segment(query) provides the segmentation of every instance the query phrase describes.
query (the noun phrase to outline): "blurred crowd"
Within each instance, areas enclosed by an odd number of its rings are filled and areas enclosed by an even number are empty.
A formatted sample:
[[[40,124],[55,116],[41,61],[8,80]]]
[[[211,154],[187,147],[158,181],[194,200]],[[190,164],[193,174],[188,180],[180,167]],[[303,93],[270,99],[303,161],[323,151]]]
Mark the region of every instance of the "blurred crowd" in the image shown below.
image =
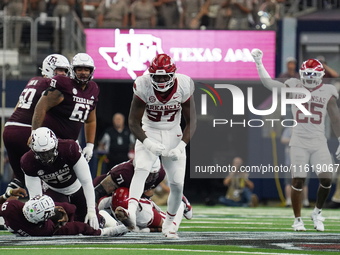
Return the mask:
[[[192,29],[275,29],[275,22],[284,15],[286,0],[0,0],[1,7],[7,5],[7,15],[12,16],[28,16],[33,18],[42,17],[47,17],[66,16],[70,11],[75,11],[86,27],[90,26],[101,28],[164,28],[173,29],[177,28]]]

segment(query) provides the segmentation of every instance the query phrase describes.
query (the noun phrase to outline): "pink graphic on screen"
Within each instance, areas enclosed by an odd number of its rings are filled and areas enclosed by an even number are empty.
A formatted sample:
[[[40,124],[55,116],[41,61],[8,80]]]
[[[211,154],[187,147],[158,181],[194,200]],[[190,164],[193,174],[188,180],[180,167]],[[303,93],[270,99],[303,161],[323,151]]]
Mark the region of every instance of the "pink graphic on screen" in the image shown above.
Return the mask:
[[[275,31],[236,31],[192,30],[145,30],[93,29],[85,29],[87,40],[86,39],[87,52],[94,60],[96,68],[94,76],[95,79],[134,79],[139,76],[144,74],[148,67],[150,62],[155,55],[161,53],[165,53],[171,56],[174,60],[177,66],[177,72],[185,74],[194,79],[218,80],[247,79],[258,79],[258,73],[254,62],[250,54],[251,50],[255,48],[261,49],[264,53],[263,62],[270,76],[274,78],[275,72]]]

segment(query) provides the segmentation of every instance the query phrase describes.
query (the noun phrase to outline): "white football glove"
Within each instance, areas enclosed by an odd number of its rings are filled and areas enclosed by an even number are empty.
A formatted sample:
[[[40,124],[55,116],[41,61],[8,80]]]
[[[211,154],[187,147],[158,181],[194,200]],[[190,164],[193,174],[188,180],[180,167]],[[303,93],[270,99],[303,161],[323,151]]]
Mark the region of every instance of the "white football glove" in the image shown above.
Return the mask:
[[[93,155],[93,151],[94,145],[93,143],[88,143],[87,142],[86,147],[83,148],[82,152],[84,156],[88,163],[90,161]]]
[[[187,144],[182,140],[181,141],[176,147],[176,148],[170,150],[168,155],[173,161],[177,161],[178,160],[180,156],[183,152],[184,151]]]
[[[262,65],[262,61],[263,53],[260,49],[253,49],[251,52],[251,54],[254,59],[257,66],[261,66]]]
[[[96,230],[99,229],[99,224],[98,219],[96,214],[95,209],[88,209],[88,211],[86,215],[85,220],[84,222],[89,224],[90,226]]]
[[[165,149],[165,146],[163,144],[154,142],[152,141],[148,138],[147,138],[145,139],[144,139],[143,143],[146,148],[150,151],[157,156],[160,156]]]
[[[121,236],[125,234],[129,231],[124,225],[118,225],[118,226],[103,228],[105,229],[101,229],[101,236],[109,236],[113,237],[117,236]]]
[[[340,159],[340,144],[339,145],[335,154],[336,154],[336,157],[339,161]],[[340,143],[340,136],[338,139],[339,143]]]

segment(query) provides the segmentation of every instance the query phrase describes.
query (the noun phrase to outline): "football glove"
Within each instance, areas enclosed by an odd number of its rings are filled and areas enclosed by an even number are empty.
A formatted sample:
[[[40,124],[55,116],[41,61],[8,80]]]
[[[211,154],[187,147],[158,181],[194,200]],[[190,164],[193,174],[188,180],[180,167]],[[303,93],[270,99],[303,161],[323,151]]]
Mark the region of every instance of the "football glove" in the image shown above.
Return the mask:
[[[170,150],[168,155],[173,161],[177,161],[178,160],[180,156],[183,152],[184,151],[187,144],[182,140],[181,141],[176,147],[176,148]]]
[[[98,219],[96,213],[94,209],[88,209],[88,211],[86,215],[85,220],[84,222],[89,224],[90,226],[96,230],[99,229],[99,224]]]
[[[82,152],[84,156],[88,163],[90,161],[93,155],[93,151],[94,145],[93,143],[88,143],[87,142],[86,147],[83,148]]]
[[[336,157],[339,161],[340,159],[340,144],[339,145],[335,154],[336,154]],[[340,136],[338,139],[339,143],[340,143]]]
[[[163,144],[151,141],[149,138],[145,138],[147,139],[144,139],[143,143],[146,148],[150,151],[157,156],[160,156],[165,149],[165,146]]]
[[[121,236],[125,234],[129,231],[124,225],[118,225],[118,226],[103,228],[105,229],[101,229],[101,236],[109,236],[113,237],[117,236]]]
[[[262,61],[263,53],[260,49],[253,49],[251,52],[252,57],[253,57],[255,62],[257,66],[261,66],[262,65]]]

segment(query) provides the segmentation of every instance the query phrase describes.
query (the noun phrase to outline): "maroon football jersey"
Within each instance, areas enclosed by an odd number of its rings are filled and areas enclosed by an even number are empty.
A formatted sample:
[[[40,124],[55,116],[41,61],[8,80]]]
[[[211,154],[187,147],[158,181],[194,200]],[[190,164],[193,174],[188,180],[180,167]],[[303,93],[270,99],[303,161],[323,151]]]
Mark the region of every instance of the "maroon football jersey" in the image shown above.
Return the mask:
[[[35,107],[43,92],[49,87],[51,79],[40,77],[34,77],[29,81],[19,97],[19,103],[16,109],[7,122],[16,122],[31,125],[33,115]]]
[[[100,176],[95,179],[93,183],[95,188],[107,175],[111,175],[112,180],[120,187],[124,187],[129,188],[131,183],[132,178],[134,174],[134,170],[133,161],[132,159],[130,160],[122,163],[115,166],[106,174]],[[157,176],[156,174],[154,179],[149,180],[149,178],[147,179],[145,184],[144,191],[157,187],[162,180],[164,179],[165,175],[165,171],[162,165],[161,164],[161,168]]]
[[[45,182],[52,187],[57,188],[63,188],[68,187],[74,183],[78,179],[73,169],[73,167],[78,161],[81,156],[79,145],[75,141],[71,140],[62,140],[58,139],[58,155],[56,159],[53,164],[49,165],[43,165],[40,161],[36,159],[34,154],[32,150],[31,150],[24,154],[22,158],[20,163],[22,169],[26,175],[35,177],[36,175]]]
[[[59,90],[64,96],[64,100],[58,105],[52,108],[47,112],[42,125],[53,130],[57,137],[64,139],[71,139],[76,140],[84,123],[87,119],[91,111],[95,109],[98,100],[99,88],[95,82],[91,81],[87,84],[86,89],[83,91],[76,81],[65,76],[55,76],[51,81],[50,86]]]
[[[82,222],[72,222],[74,211],[75,213],[76,208],[75,206],[67,203],[55,203],[56,206],[62,206],[65,210],[69,218],[69,222],[64,226],[60,228],[56,231],[56,228],[54,224],[50,219],[44,222],[37,224],[31,223],[27,221],[22,211],[24,203],[18,200],[10,200],[0,205],[0,214],[4,219],[5,225],[10,232],[24,236],[41,236],[64,235],[76,235],[80,234],[87,235],[101,235],[101,230],[95,230],[87,224]]]
[[[52,236],[55,229],[54,223],[50,220],[37,224],[32,223],[28,222],[24,215],[22,211],[24,203],[18,200],[9,200],[2,204],[0,208],[0,214],[4,219],[6,228],[11,232],[18,234],[22,236]]]

